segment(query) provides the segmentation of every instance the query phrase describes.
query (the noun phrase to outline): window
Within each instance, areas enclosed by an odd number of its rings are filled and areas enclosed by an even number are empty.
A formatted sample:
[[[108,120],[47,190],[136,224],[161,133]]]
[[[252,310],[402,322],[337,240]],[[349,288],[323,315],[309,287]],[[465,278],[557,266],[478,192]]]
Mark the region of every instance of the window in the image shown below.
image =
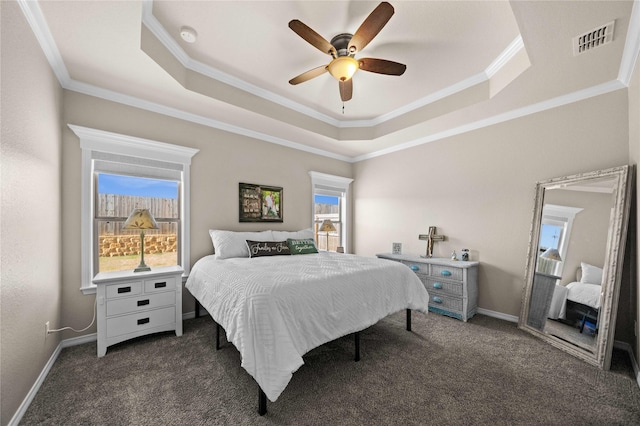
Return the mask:
[[[338,247],[342,247],[347,253],[347,239],[348,195],[349,186],[353,179],[314,172],[310,172],[312,180],[313,208],[313,217],[312,222],[317,246],[320,250],[337,251]],[[322,225],[327,222],[334,226],[332,230],[322,230]]]
[[[187,275],[189,271],[189,247],[184,240],[189,234],[189,172],[191,159],[199,150],[76,126],[68,125],[79,136],[82,150],[82,187],[81,236],[82,290],[84,294],[96,293],[92,280],[96,273],[132,269],[139,263],[139,253],[135,253],[135,247],[139,241],[139,235],[120,229],[133,208],[149,208],[158,223],[159,230],[145,231],[145,263],[151,266],[181,265]],[[146,250],[151,245],[151,252]]]
[[[179,195],[180,181],[115,174],[94,171],[94,181],[98,190],[93,192],[95,196],[94,223],[94,241],[97,245],[96,272],[108,272],[126,270],[132,270],[138,266],[140,258],[140,244],[139,233],[121,229],[133,208],[147,208],[156,221],[159,229],[145,231],[145,263],[151,267],[180,265],[181,238],[180,227],[180,200]]]

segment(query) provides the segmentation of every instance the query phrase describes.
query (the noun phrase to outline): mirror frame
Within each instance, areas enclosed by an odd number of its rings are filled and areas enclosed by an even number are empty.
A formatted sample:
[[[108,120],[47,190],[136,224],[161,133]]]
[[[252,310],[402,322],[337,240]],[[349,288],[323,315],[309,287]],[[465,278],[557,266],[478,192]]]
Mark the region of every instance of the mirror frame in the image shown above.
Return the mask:
[[[525,273],[525,285],[523,290],[521,310],[518,327],[538,337],[556,347],[606,371],[610,368],[622,272],[631,198],[633,167],[627,165],[609,169],[540,181],[536,185],[535,199]],[[608,177],[613,177],[618,179],[614,192],[615,196],[608,232],[604,263],[604,267],[598,330],[595,349],[593,353],[528,325],[526,320],[529,316],[531,298],[540,236],[545,190],[580,183],[584,183]]]

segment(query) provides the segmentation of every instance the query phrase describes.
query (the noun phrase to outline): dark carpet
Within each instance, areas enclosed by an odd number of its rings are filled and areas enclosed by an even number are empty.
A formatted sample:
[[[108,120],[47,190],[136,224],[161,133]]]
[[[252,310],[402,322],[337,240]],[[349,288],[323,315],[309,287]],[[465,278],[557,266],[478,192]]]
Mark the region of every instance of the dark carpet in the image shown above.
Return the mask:
[[[215,330],[211,317],[184,320],[184,335],[178,338],[172,333],[161,333],[110,346],[105,357],[97,359],[95,342],[63,349],[59,357],[22,420],[22,425],[255,425],[396,425],[443,425],[623,425],[640,424],[640,393],[627,352],[614,349],[612,370],[604,372],[562,352],[518,329],[516,324],[478,314],[467,323],[434,314],[413,313],[413,332],[404,329],[405,316],[403,312],[388,317],[361,333],[361,362],[353,362],[353,335],[326,344],[304,355],[305,362],[276,402],[268,402],[268,414],[261,418],[257,413],[257,385],[241,366],[239,354],[233,345],[225,343],[220,351],[215,350]]]

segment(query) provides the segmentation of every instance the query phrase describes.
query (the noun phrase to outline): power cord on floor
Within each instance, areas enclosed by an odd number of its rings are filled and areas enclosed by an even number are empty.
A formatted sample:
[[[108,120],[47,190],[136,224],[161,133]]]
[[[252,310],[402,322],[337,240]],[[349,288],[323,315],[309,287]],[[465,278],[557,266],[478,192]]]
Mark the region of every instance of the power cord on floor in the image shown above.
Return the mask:
[[[77,333],[83,332],[89,329],[94,323],[96,318],[97,304],[97,297],[94,303],[94,311],[93,318],[91,322],[87,327],[80,330],[77,330],[71,327],[65,327],[58,329],[49,329],[47,330],[47,334],[49,334],[66,330],[71,330]]]

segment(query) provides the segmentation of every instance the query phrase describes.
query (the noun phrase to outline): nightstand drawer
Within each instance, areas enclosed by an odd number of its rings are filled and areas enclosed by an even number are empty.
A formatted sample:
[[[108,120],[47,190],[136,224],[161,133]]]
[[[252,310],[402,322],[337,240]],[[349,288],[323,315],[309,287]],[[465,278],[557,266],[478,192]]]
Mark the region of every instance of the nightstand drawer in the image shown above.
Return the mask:
[[[106,288],[106,298],[109,299],[119,297],[127,296],[131,296],[141,294],[142,290],[142,281],[134,281],[132,282],[128,282],[116,284],[108,285]]]
[[[106,311],[107,316],[111,316],[144,310],[152,309],[164,306],[175,305],[176,300],[175,293],[171,291],[167,292],[146,295],[142,295],[138,297],[115,299],[107,302]]]
[[[174,277],[164,277],[153,280],[144,280],[144,289],[145,293],[156,292],[160,292],[170,290],[174,290],[176,285],[176,281]]]
[[[463,279],[463,270],[459,268],[446,266],[442,265],[430,265],[431,269],[430,275],[443,278],[462,281]]]
[[[429,293],[429,306],[458,313],[461,313],[463,309],[463,303],[462,299],[454,297],[447,296],[439,294],[433,294]]]
[[[175,306],[155,310],[112,318],[108,318],[106,322],[106,334],[107,338],[118,336],[127,333],[134,333],[143,330],[150,329],[175,322],[176,320]]]
[[[460,296],[464,296],[464,287],[462,282],[455,282],[435,279],[431,277],[428,277],[423,280],[426,289],[430,294],[431,292],[443,294],[444,293],[451,295]]]

